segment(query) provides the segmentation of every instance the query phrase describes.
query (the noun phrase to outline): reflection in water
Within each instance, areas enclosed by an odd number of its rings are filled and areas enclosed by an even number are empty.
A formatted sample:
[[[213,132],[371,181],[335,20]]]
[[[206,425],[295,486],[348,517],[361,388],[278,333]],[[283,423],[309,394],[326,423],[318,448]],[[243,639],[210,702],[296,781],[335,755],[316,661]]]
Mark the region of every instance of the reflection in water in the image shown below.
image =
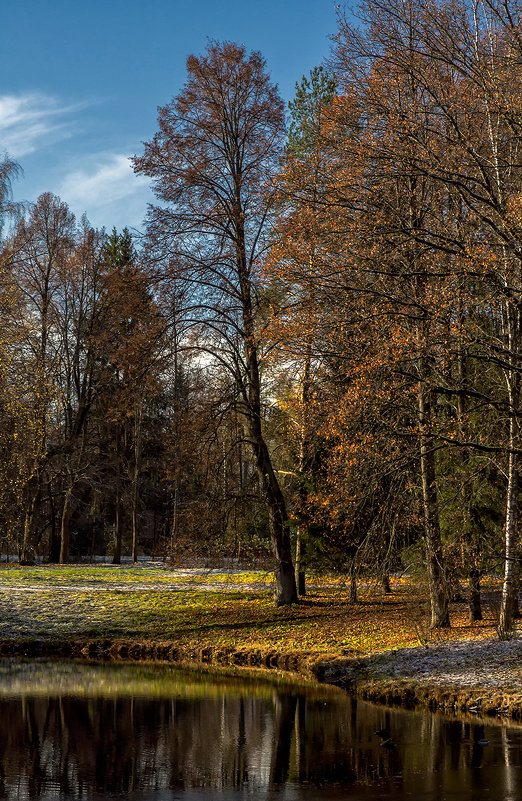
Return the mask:
[[[0,799],[125,797],[161,801],[178,798],[348,799],[453,799],[483,798],[515,800],[521,798],[522,729],[465,721],[374,707],[332,689],[300,689],[209,678],[158,667],[90,667],[43,664],[36,668],[5,663],[0,669]],[[42,686],[43,677],[58,677],[60,690]],[[133,694],[123,691],[126,683],[133,688]],[[63,685],[64,674],[68,677],[67,690]],[[17,694],[7,691],[16,684]]]

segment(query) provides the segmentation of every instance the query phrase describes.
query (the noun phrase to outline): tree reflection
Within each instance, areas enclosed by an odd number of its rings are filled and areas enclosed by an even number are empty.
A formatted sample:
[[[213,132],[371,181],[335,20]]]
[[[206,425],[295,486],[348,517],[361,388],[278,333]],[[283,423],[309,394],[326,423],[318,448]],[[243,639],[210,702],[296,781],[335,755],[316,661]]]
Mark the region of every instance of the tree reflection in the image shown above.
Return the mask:
[[[274,692],[275,717],[270,780],[271,784],[283,784],[287,779],[290,767],[290,754],[296,718],[297,700],[297,695],[278,692]]]
[[[470,789],[477,784],[477,768],[483,778],[489,766],[497,764],[509,745],[511,772],[521,765],[520,733],[516,749],[507,733],[477,724],[373,707],[340,694],[277,689],[252,696],[247,687],[232,691],[210,685],[208,695],[201,689],[191,698],[190,688],[162,698],[124,696],[103,698],[56,695],[47,698],[27,696],[0,700],[0,799],[28,798],[122,794],[196,788],[269,790],[290,783],[294,785],[337,786],[385,784],[399,794],[426,788],[435,793],[465,781]],[[393,742],[385,748],[384,732]]]

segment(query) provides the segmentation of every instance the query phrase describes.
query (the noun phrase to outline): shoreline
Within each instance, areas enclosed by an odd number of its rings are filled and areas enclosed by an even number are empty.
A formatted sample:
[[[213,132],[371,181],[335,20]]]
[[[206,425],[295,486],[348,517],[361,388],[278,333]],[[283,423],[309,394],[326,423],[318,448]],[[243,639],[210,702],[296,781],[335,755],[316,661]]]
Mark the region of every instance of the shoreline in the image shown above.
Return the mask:
[[[349,588],[332,577],[309,577],[306,597],[297,606],[275,608],[272,601],[269,574],[261,571],[206,572],[199,569],[170,570],[156,563],[152,566],[39,566],[31,568],[10,565],[0,569],[0,656],[11,658],[55,658],[98,662],[161,663],[268,678],[282,676],[293,682],[337,685],[359,698],[395,706],[522,720],[522,627],[508,640],[497,639],[495,617],[500,586],[493,578],[483,588],[484,620],[470,625],[466,602],[451,603],[452,629],[430,631],[425,591],[409,577],[392,579],[392,593],[384,594],[375,584],[361,585],[358,603],[350,603]]]
[[[167,664],[206,672],[214,670],[227,674],[286,679],[306,685],[310,683],[334,685],[365,701],[410,709],[414,708],[453,715],[472,715],[522,721],[522,639],[516,636],[506,642],[494,639],[417,647],[391,650],[363,657],[340,659],[336,656],[310,652],[208,647],[195,649],[178,641],[164,641],[97,638],[64,640],[38,639],[17,639],[0,641],[0,658],[53,658],[103,663],[109,662]]]

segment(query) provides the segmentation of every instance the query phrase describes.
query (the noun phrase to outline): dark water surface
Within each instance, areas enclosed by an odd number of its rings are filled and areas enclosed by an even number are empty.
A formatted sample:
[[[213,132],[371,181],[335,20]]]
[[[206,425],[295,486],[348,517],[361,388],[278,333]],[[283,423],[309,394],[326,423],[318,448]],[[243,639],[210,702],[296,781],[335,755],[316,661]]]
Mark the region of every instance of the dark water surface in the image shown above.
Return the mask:
[[[353,700],[335,688],[301,688],[230,678],[203,676],[162,666],[86,665],[68,663],[0,661],[0,799],[131,799],[146,801],[180,801],[260,799],[274,801],[322,801],[338,799],[418,799],[424,801],[455,799],[522,800],[522,728],[471,719],[461,720],[399,710],[389,710]]]

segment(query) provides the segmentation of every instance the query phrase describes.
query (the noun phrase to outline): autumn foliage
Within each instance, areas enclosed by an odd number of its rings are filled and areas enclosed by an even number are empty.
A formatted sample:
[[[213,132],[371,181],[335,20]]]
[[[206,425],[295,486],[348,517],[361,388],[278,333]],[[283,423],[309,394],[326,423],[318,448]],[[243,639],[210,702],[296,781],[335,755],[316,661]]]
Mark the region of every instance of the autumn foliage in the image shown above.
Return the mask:
[[[297,83],[285,141],[283,104],[261,55],[237,44],[210,42],[204,55],[188,58],[186,84],[159,112],[157,133],[134,159],[135,171],[150,177],[159,204],[150,208],[142,242],[133,241],[128,231],[107,233],[75,221],[64,202],[44,194],[4,239],[0,260],[0,469],[5,477],[0,494],[0,522],[4,544],[30,563],[37,555],[52,560],[110,552],[117,563],[124,553],[155,552],[175,561],[254,558],[276,571],[276,602],[287,606],[306,593],[305,574],[324,569],[349,578],[352,604],[361,580],[377,578],[386,590],[390,574],[418,570],[429,598],[431,628],[450,627],[450,603],[468,580],[471,620],[481,619],[480,581],[492,571],[504,576],[498,632],[507,637],[516,617],[519,582],[520,356],[522,345],[522,233],[520,3],[364,1],[356,18],[340,10],[330,61]],[[15,167],[7,160],[0,181],[6,198]]]

